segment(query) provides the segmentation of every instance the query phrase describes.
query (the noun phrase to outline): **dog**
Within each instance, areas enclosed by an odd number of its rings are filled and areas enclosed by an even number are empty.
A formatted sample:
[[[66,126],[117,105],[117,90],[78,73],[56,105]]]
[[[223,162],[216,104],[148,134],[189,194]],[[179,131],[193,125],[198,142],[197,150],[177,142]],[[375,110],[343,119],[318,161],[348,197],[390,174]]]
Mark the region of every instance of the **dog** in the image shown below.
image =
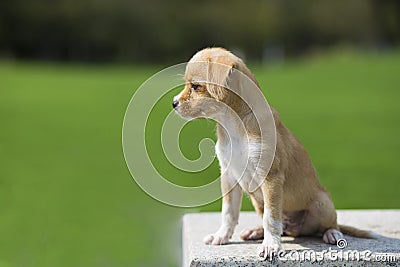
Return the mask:
[[[260,127],[252,110],[237,94],[227,89],[229,83],[239,87],[247,84],[233,79],[243,79],[238,76],[230,77],[233,70],[241,72],[251,80],[254,84],[253,88],[241,88],[237,90],[260,90],[257,80],[241,59],[225,49],[213,47],[201,50],[192,57],[187,65],[184,77],[185,87],[173,100],[172,106],[179,115],[186,119],[192,119],[209,116],[217,117],[217,141],[215,149],[221,168],[222,213],[222,222],[218,231],[207,236],[203,240],[205,244],[214,245],[220,245],[228,243],[238,222],[243,190],[248,194],[256,211],[262,218],[262,226],[246,230],[241,233],[241,239],[246,240],[253,240],[264,239],[256,254],[263,258],[272,258],[281,248],[281,234],[295,237],[315,235],[321,236],[324,242],[330,244],[337,244],[338,240],[343,239],[343,234],[347,234],[355,237],[374,238],[372,232],[361,230],[350,226],[338,225],[336,211],[333,203],[328,192],[319,182],[311,160],[302,144],[283,124],[278,113],[271,107],[272,115],[270,119],[276,130],[276,144],[272,164],[266,173],[259,172],[255,169],[245,170],[254,173],[240,176],[236,170],[234,164],[228,168],[227,162],[231,160],[235,161],[235,157],[232,153],[233,148],[247,147],[248,151],[247,155],[258,155],[262,147],[260,140]],[[250,179],[255,176],[261,179],[260,186],[254,190],[249,189]],[[238,120],[233,119],[235,115],[240,120],[244,130],[240,131]],[[263,162],[259,163],[263,168]],[[229,107],[230,111],[224,107]]]

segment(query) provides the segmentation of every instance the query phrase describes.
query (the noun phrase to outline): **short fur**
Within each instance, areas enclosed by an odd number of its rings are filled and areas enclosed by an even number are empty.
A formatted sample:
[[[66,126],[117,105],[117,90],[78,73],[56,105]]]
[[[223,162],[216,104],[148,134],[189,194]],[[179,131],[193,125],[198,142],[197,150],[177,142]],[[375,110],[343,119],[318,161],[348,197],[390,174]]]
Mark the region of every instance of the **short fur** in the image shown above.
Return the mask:
[[[254,115],[249,107],[235,94],[220,85],[226,84],[232,69],[239,70],[247,76],[258,86],[256,79],[240,58],[221,48],[207,48],[195,54],[189,63],[198,62],[209,62],[222,64],[226,68],[220,68],[216,66],[205,67],[194,64],[187,67],[185,75],[186,86],[182,92],[174,98],[174,106],[178,114],[185,118],[194,118],[203,116],[213,109],[218,110],[209,100],[211,99],[228,105],[243,121],[246,133],[237,132],[237,136],[230,140],[225,129],[218,122],[217,127],[218,141],[216,145],[216,153],[221,166],[221,187],[223,195],[222,218],[222,223],[220,228],[217,232],[205,237],[205,244],[219,245],[227,243],[231,237],[238,220],[243,190],[248,193],[256,210],[263,218],[263,226],[241,232],[241,236],[243,240],[265,239],[258,251],[259,256],[266,258],[276,254],[280,248],[280,235],[284,234],[292,236],[311,235],[321,235],[326,243],[334,244],[343,237],[342,232],[357,237],[372,238],[372,234],[367,231],[359,230],[353,227],[338,225],[335,208],[328,193],[319,182],[313,165],[305,149],[298,139],[289,131],[281,121],[278,113],[272,108],[273,118],[275,122],[277,139],[275,155],[272,166],[269,172],[264,174],[254,170],[263,180],[262,185],[253,192],[249,189],[249,180],[247,175],[239,182],[234,170],[227,169],[227,159],[230,155],[229,146],[239,147],[243,144],[242,140],[248,138],[250,154],[259,152],[260,129]],[[219,118],[228,124],[233,122],[229,119],[229,113],[225,113]]]

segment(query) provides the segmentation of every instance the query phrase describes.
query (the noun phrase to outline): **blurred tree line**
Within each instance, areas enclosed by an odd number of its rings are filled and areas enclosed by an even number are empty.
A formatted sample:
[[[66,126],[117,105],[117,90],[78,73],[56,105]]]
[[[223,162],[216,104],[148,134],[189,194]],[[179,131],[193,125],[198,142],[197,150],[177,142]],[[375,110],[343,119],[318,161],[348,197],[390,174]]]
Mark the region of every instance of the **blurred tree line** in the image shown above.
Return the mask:
[[[148,62],[178,62],[187,60],[195,51],[207,46],[222,46],[242,51],[249,59],[260,60],[265,56],[284,53],[285,56],[295,56],[316,48],[323,49],[343,43],[360,47],[384,48],[398,46],[400,42],[400,1],[396,0],[250,0],[191,1],[176,0],[5,0],[0,2],[0,57],[7,58],[94,62],[103,61]]]

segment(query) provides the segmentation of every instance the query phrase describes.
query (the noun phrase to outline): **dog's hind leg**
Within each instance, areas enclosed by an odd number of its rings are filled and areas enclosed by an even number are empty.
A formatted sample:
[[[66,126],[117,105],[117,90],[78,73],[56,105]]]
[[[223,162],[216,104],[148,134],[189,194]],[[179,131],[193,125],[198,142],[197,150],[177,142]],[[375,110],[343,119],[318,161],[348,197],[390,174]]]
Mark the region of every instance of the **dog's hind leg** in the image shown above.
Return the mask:
[[[258,240],[263,238],[264,236],[264,229],[262,225],[249,229],[246,229],[242,231],[240,235],[241,239],[246,240]],[[263,197],[260,189],[260,192],[256,192],[252,194],[249,195],[251,199],[253,205],[257,213],[262,217],[263,217],[264,211]]]
[[[320,235],[322,234],[324,242],[330,244],[336,244],[338,240],[343,238],[343,234],[341,233],[338,225],[337,224],[337,218],[336,211],[328,193],[324,191],[318,192],[318,194],[316,199],[310,207],[308,208],[307,213],[300,235],[311,235],[316,234]]]

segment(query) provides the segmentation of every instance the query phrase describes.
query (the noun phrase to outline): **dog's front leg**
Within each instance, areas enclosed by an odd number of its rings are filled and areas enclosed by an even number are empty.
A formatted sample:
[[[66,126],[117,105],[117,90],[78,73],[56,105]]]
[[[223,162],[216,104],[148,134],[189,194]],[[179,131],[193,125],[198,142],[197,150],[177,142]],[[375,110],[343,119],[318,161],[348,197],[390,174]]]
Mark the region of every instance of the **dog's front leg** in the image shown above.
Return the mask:
[[[222,222],[220,227],[218,231],[205,237],[203,241],[207,244],[215,245],[219,245],[226,244],[232,236],[235,228],[238,222],[239,215],[242,198],[242,190],[239,185],[236,181],[230,181],[227,176],[223,175],[221,178],[221,190],[223,195],[222,204]]]
[[[263,217],[264,239],[262,243],[259,247],[257,252],[259,256],[265,259],[267,258],[271,259],[275,255],[278,253],[281,247],[282,221],[282,209],[283,193],[282,180],[267,177],[267,178],[261,186],[262,191],[264,199],[264,212]]]

